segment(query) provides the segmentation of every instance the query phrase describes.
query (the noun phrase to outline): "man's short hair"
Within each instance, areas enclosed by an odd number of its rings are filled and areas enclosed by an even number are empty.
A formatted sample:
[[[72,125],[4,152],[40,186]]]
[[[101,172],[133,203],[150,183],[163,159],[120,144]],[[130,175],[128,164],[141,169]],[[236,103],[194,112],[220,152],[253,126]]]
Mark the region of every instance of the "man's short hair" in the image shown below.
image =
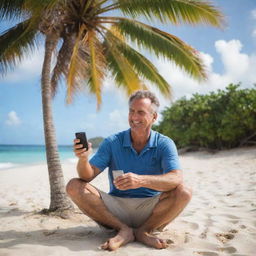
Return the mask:
[[[129,106],[130,106],[133,100],[138,99],[142,99],[147,98],[151,100],[152,107],[155,112],[158,112],[158,109],[160,105],[159,101],[155,94],[149,91],[145,90],[139,90],[137,91],[130,96],[129,101]]]

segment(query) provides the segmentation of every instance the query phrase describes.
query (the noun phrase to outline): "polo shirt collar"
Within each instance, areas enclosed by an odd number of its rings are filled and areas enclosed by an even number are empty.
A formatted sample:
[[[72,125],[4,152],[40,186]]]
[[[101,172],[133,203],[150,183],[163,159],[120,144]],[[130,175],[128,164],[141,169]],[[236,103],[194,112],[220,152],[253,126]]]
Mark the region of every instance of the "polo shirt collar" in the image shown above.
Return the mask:
[[[131,134],[130,136],[131,130],[132,129],[129,129],[125,131],[124,134],[123,147],[132,147],[131,138]],[[153,148],[157,146],[156,133],[155,131],[151,130],[150,135],[149,141],[148,142],[146,146],[146,147],[151,148]]]

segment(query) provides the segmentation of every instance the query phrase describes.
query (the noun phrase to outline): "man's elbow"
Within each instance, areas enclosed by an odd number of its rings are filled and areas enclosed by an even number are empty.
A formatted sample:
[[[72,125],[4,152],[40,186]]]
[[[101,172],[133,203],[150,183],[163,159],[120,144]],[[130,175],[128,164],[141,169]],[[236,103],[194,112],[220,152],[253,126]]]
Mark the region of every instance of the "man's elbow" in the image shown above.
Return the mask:
[[[88,183],[92,181],[94,177],[92,176],[87,176],[82,173],[79,173],[78,171],[78,177],[82,180]]]

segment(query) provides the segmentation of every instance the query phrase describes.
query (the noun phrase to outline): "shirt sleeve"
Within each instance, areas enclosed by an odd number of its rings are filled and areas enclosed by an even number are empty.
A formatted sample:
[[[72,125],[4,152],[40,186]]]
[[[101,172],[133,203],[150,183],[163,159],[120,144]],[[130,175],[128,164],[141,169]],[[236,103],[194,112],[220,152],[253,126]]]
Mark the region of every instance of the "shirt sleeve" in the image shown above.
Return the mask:
[[[177,149],[175,144],[171,139],[167,138],[166,138],[162,144],[162,148],[161,153],[162,151],[161,165],[164,173],[170,172],[170,171],[174,170],[181,169]]]
[[[106,138],[100,145],[98,150],[95,154],[90,160],[90,164],[96,167],[101,171],[102,171],[110,165],[111,153],[111,149],[109,141]]]

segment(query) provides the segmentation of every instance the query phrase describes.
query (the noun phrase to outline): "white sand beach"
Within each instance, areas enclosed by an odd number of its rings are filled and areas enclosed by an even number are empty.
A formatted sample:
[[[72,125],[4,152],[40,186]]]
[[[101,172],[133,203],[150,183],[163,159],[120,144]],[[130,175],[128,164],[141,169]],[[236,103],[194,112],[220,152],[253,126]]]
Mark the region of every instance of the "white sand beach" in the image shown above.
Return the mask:
[[[182,214],[159,235],[169,239],[170,245],[167,249],[159,250],[150,248],[136,242],[131,243],[113,252],[107,252],[99,249],[99,245],[105,241],[111,234],[102,230],[92,221],[77,210],[77,216],[68,220],[55,217],[44,216],[37,213],[43,208],[47,208],[49,204],[49,190],[48,175],[46,165],[37,165],[0,170],[0,256],[55,255],[67,256],[78,255],[92,256],[109,255],[126,256],[130,255],[143,256],[189,256],[193,255],[212,256],[232,255],[237,256],[256,256],[256,147],[249,147],[218,152],[214,154],[205,152],[186,153],[180,157],[184,172],[185,182],[193,187],[194,192],[192,200]],[[75,164],[63,164],[63,169],[66,183],[71,178],[76,176]],[[106,171],[92,183],[104,190],[108,190],[108,184]]]

